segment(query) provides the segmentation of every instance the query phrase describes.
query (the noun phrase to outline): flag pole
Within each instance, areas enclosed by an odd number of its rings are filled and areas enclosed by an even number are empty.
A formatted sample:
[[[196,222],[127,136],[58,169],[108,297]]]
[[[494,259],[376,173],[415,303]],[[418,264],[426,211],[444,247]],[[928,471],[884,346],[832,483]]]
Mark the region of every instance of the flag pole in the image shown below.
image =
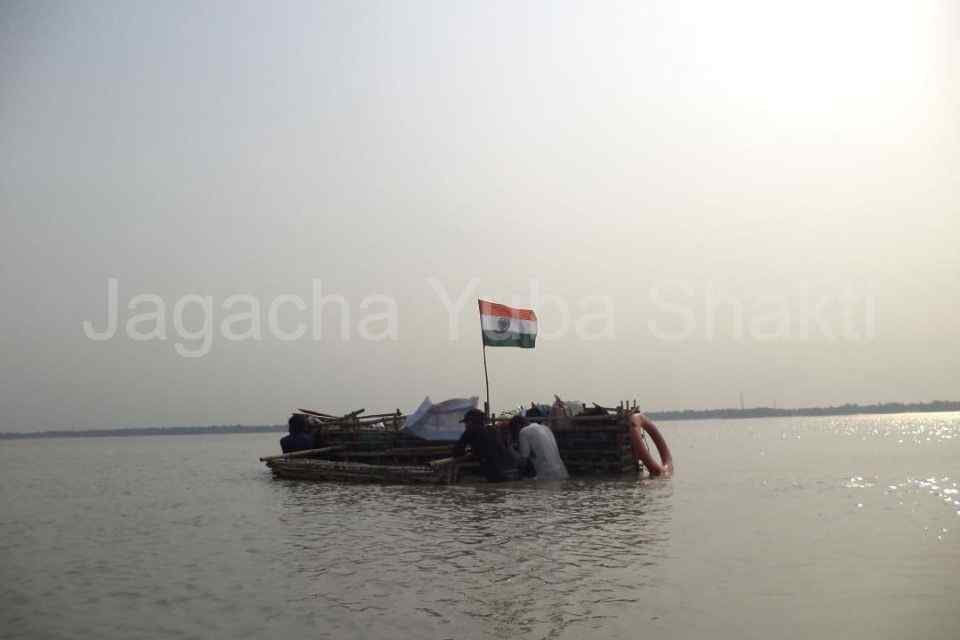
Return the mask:
[[[486,396],[484,412],[489,420],[490,414],[490,402],[489,379],[487,368],[486,355],[486,345],[484,344],[482,349],[483,355],[484,372],[485,376]]]
[[[480,311],[481,327],[481,335],[483,359],[485,381],[486,393],[486,398],[484,406],[484,414],[489,420],[490,412],[490,403],[489,380],[486,356],[486,343],[483,331],[482,320],[482,301],[478,299],[478,306]]]

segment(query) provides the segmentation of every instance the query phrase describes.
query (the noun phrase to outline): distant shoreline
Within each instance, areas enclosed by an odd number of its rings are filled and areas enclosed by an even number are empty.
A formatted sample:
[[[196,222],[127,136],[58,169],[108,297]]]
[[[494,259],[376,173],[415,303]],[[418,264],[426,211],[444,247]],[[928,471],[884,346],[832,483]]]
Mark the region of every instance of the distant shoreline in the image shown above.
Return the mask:
[[[181,436],[223,434],[241,434],[286,432],[287,425],[214,425],[210,426],[151,427],[137,428],[95,429],[69,430],[49,430],[37,432],[0,433],[0,440],[9,439],[70,438],[125,437],[160,436]]]
[[[717,419],[729,420],[774,417],[809,417],[909,413],[927,413],[960,411],[960,401],[934,401],[926,403],[889,403],[868,405],[848,404],[839,406],[786,409],[767,407],[759,407],[739,409],[731,408],[722,409],[654,411],[646,412],[651,419],[661,421]],[[0,433],[0,440],[54,438],[138,437],[145,436],[178,436],[223,434],[282,433],[288,429],[285,425],[226,425],[68,430],[50,430],[35,432]]]
[[[838,406],[797,408],[793,409],[766,407],[759,407],[739,409],[675,410],[645,412],[651,419],[664,421],[675,420],[720,419],[742,419],[772,417],[806,417],[911,413],[924,413],[960,411],[960,401],[934,401],[925,403],[888,403],[867,405],[849,404]]]

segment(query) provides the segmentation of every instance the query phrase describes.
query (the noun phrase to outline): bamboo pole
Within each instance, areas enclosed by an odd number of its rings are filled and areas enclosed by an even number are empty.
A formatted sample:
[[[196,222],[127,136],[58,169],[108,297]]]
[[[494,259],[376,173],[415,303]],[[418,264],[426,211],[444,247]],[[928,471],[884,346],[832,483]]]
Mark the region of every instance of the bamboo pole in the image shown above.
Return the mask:
[[[485,380],[486,397],[484,407],[485,418],[489,420],[490,414],[490,398],[489,381],[486,356],[486,344],[483,344],[482,350]]]
[[[473,455],[466,455],[464,456],[454,457],[450,457],[438,460],[428,462],[428,465],[432,467],[438,467],[445,466],[450,464],[468,461],[473,459]]]
[[[303,409],[298,409],[296,410],[304,414],[320,417],[331,418],[336,418],[336,416],[315,411],[311,410]]]
[[[303,450],[271,456],[259,457],[260,462],[266,462],[278,460],[284,460],[292,458],[307,457],[318,454],[331,452],[345,448],[344,445],[337,445],[319,448]]]
[[[333,452],[333,456],[351,458],[384,458],[397,457],[422,458],[432,456],[442,455],[450,452],[449,448],[443,449],[425,450],[427,451],[406,449],[365,451],[349,450]]]

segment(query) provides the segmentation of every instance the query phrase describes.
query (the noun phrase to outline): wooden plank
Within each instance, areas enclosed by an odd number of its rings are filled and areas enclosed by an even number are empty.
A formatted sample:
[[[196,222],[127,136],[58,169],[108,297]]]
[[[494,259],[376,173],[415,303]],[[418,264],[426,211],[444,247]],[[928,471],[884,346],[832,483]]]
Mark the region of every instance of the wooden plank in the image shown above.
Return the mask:
[[[267,462],[279,460],[285,460],[293,458],[308,457],[322,453],[326,453],[336,451],[345,448],[343,445],[337,445],[320,448],[304,450],[277,455],[261,457],[258,459],[262,462]]]
[[[333,454],[339,457],[354,458],[401,457],[426,457],[442,455],[449,453],[449,449],[437,451],[421,451],[417,450],[407,451],[394,451],[393,450],[369,450],[365,451],[359,450],[349,450],[337,452]]]
[[[441,467],[450,464],[470,461],[474,457],[467,455],[469,456],[450,457],[438,460],[435,460],[428,463],[431,467]]]
[[[373,465],[361,463],[325,460],[303,459],[291,461],[281,461],[272,467],[274,474],[282,477],[312,479],[333,479],[369,481],[423,482],[439,483],[444,481],[443,476],[434,470],[424,466]]]
[[[418,454],[426,455],[447,453],[452,451],[453,447],[444,445],[445,446],[434,446],[412,447],[394,448],[383,451],[383,455],[395,455]]]
[[[301,410],[297,410],[302,413],[296,414],[307,416],[324,428],[337,427],[347,428],[356,430],[359,427],[374,425],[380,423],[384,425],[384,430],[394,431],[401,421],[405,416],[394,414],[386,414],[344,417],[323,416],[312,413],[306,413]]]
[[[395,411],[389,413],[365,414],[361,419],[381,418],[394,417],[398,417],[403,415]]]

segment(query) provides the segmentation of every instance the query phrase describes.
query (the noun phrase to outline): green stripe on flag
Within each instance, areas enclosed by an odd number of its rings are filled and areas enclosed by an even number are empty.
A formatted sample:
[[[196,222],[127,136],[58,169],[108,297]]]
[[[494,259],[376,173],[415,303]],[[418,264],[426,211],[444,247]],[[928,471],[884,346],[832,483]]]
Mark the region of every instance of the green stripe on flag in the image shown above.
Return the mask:
[[[535,348],[536,334],[530,334],[511,332],[506,332],[502,333],[490,331],[482,331],[483,343],[485,346],[498,347],[508,347]]]

